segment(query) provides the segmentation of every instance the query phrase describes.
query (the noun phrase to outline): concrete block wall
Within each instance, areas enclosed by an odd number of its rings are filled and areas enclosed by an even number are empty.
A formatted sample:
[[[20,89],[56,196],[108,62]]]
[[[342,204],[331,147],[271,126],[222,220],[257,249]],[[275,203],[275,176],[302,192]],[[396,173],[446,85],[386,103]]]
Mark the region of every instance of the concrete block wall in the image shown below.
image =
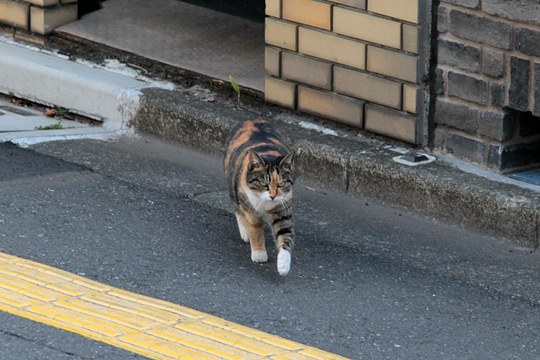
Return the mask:
[[[354,126],[411,143],[418,143],[417,129],[420,89],[418,77],[419,31],[419,0],[266,0],[265,39],[266,43],[265,64],[266,71],[265,94],[266,101]]]
[[[466,159],[502,171],[506,171],[540,163],[540,2],[533,0],[510,1],[502,0],[441,0],[438,10],[437,99],[436,103],[434,147]]]
[[[76,20],[78,15],[77,6],[78,0],[0,0],[0,23],[36,33],[44,35],[49,34],[55,28],[66,23]]]

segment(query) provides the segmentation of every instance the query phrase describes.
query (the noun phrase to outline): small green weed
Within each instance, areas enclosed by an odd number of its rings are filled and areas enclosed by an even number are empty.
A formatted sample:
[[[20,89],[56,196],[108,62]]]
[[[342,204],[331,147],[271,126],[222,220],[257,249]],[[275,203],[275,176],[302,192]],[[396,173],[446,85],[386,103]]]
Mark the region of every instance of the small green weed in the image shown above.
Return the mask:
[[[240,102],[240,87],[238,83],[235,78],[231,75],[229,75],[229,78],[231,85],[233,89],[237,94],[237,100],[239,104]]]
[[[37,126],[36,125],[35,130],[58,130],[63,129],[63,125],[60,122],[49,125],[43,126]]]

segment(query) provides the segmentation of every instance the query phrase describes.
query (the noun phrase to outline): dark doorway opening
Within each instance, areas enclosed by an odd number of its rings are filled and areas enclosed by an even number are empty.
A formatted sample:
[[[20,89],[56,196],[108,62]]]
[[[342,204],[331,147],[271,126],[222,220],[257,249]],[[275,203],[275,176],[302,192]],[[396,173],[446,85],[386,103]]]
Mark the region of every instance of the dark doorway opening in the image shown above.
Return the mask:
[[[78,17],[80,18],[85,15],[91,12],[98,10],[102,7],[102,0],[79,0],[78,3]]]
[[[496,163],[503,172],[507,172],[515,170],[528,170],[535,167],[537,169],[531,173],[526,172],[528,175],[522,179],[518,176],[513,176],[527,182],[536,182],[540,184],[539,172],[540,162],[540,117],[534,115],[530,112],[524,112],[512,109],[504,108],[513,121],[514,126],[507,129],[513,136],[498,149],[495,146],[490,153],[491,157],[497,160]],[[531,181],[533,174],[537,180]],[[530,178],[528,181],[527,176]]]
[[[264,22],[265,14],[265,0],[224,0],[181,0],[181,1],[204,7],[218,11],[260,22]]]

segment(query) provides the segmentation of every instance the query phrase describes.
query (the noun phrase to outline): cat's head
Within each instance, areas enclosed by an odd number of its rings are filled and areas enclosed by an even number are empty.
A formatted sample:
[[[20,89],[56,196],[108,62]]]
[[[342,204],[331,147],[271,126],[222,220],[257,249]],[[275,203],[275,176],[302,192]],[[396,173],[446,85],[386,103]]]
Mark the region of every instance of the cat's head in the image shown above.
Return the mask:
[[[278,157],[271,160],[264,160],[260,155],[251,150],[248,155],[249,162],[247,174],[247,184],[252,193],[258,196],[262,200],[266,202],[274,202],[278,203],[290,200],[292,196],[293,174],[294,156],[291,152],[285,156]]]

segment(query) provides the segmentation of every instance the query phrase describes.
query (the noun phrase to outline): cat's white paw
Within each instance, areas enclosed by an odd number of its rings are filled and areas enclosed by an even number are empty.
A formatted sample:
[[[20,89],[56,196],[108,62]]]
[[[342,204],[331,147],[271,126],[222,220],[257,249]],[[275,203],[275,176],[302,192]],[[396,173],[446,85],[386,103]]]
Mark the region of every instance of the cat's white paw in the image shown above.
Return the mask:
[[[238,216],[236,214],[238,227],[239,229],[240,235],[243,241],[247,242],[248,244],[250,240],[249,239],[247,231],[243,225],[242,224]]]
[[[251,252],[251,258],[253,262],[261,263],[263,262],[267,262],[268,260],[268,256],[266,250],[256,250]]]
[[[289,251],[281,249],[278,254],[277,261],[277,265],[278,273],[282,276],[284,276],[288,274],[290,270],[291,262],[291,254]]]

